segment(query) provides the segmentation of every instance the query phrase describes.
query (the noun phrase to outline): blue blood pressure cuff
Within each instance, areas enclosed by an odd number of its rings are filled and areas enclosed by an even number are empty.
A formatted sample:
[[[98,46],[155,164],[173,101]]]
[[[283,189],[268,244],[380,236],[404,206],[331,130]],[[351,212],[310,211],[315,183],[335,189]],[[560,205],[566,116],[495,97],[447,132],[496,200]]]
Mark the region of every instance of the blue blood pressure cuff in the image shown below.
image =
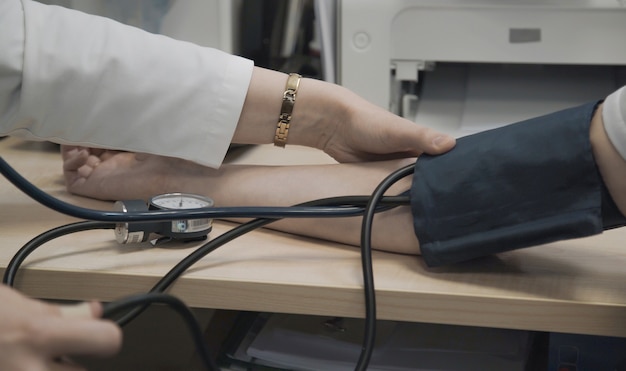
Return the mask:
[[[626,219],[619,212],[602,181],[594,160],[589,139],[589,125],[597,103],[593,103],[457,139],[457,146],[448,153],[437,156],[422,155],[417,161],[410,195],[415,232],[420,242],[421,252],[427,265],[434,266],[453,263],[510,250],[601,233],[605,229],[626,225]]]

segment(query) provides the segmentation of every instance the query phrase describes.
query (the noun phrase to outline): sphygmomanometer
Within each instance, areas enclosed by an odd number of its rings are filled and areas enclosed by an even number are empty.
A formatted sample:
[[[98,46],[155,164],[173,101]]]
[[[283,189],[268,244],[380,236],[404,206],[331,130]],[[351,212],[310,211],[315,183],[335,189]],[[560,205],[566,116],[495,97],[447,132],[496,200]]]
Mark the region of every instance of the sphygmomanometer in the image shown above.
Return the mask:
[[[361,251],[365,298],[365,328],[362,352],[355,369],[365,370],[374,348],[376,309],[371,257],[371,234],[374,213],[410,203],[416,233],[425,262],[431,266],[454,263],[509,250],[600,233],[605,229],[626,225],[626,218],[620,213],[604,185],[593,158],[589,137],[589,124],[596,107],[593,103],[461,138],[457,142],[456,148],[446,154],[435,156],[422,155],[416,163],[394,172],[381,182],[372,195],[329,198],[288,207],[213,207],[209,198],[186,194],[171,194],[156,196],[147,204],[142,201],[126,201],[117,203],[116,211],[97,211],[66,204],[41,191],[25,180],[0,158],[0,170],[11,182],[38,202],[55,210],[87,221],[60,227],[36,237],[19,250],[5,272],[4,282],[11,285],[21,262],[39,246],[54,238],[73,232],[101,228],[115,229],[118,241],[145,241],[152,232],[166,239],[203,239],[210,230],[212,218],[255,218],[203,244],[174,267],[143,297],[128,298],[109,304],[107,312],[129,310],[117,322],[123,324],[135,317],[150,302],[168,302],[187,318],[187,314],[180,302],[163,294],[170,285],[193,264],[220,246],[243,234],[282,218],[314,217],[318,218],[359,216],[363,218],[361,233]],[[397,196],[383,196],[389,187],[402,178],[413,174],[412,190]],[[209,357],[205,357],[208,368],[215,367]],[[206,353],[203,345],[198,341],[199,351]]]
[[[210,232],[213,218],[255,218],[203,244],[176,265],[146,294],[125,298],[106,304],[104,316],[110,318],[117,315],[116,321],[123,326],[140,314],[150,303],[163,303],[169,305],[185,319],[191,331],[199,353],[207,369],[212,370],[218,369],[205,346],[200,329],[189,309],[179,299],[165,294],[166,289],[191,266],[212,251],[243,234],[283,218],[317,218],[363,216],[361,251],[365,297],[366,319],[362,351],[355,369],[366,370],[373,351],[375,336],[376,309],[371,254],[371,231],[374,214],[398,206],[409,204],[408,195],[384,196],[385,192],[400,179],[410,175],[413,170],[413,165],[398,170],[383,180],[372,195],[340,197],[316,200],[289,207],[231,207],[225,208],[213,207],[212,200],[198,195],[179,193],[173,193],[155,196],[147,203],[140,200],[117,201],[114,211],[95,210],[72,205],[55,198],[39,189],[25,179],[0,157],[0,172],[14,185],[39,203],[61,213],[85,220],[52,229],[33,238],[18,251],[7,266],[2,282],[13,287],[19,267],[30,254],[46,242],[71,233],[97,229],[111,229],[115,231],[116,239],[124,243],[146,241],[149,235],[156,234],[162,237],[181,240],[202,240]]]
[[[206,239],[212,228],[212,218],[206,218],[193,219],[183,218],[162,221],[135,223],[121,222],[116,224],[115,231],[116,240],[122,244],[144,242],[148,240],[153,233],[161,237],[152,240],[152,245],[173,240],[189,242]],[[142,200],[131,200],[117,201],[114,205],[114,210],[126,213],[131,212],[144,212],[150,210],[177,210],[182,212],[194,209],[204,209],[213,207],[214,203],[211,198],[200,195],[185,193],[167,193],[151,197],[147,203]]]

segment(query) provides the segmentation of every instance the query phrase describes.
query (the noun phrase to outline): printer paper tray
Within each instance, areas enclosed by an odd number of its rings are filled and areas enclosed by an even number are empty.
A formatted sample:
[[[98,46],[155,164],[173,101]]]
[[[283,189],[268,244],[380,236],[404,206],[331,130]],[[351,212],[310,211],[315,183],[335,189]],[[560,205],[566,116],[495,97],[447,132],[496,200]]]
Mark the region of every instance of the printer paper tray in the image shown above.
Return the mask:
[[[439,63],[433,71],[424,72],[420,80],[417,108],[412,118],[418,123],[438,129],[458,137],[534,117],[588,102],[602,99],[626,82],[622,71],[619,67],[599,66],[489,64],[488,64]]]

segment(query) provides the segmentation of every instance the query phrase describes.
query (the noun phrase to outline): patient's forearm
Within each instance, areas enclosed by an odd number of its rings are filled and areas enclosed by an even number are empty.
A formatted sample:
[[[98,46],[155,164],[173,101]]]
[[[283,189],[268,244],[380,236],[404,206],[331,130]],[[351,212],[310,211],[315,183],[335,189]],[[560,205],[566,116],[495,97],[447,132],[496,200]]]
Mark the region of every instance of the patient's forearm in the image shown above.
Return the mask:
[[[64,174],[68,190],[73,193],[105,200],[147,199],[157,194],[172,192],[186,192],[206,195],[214,199],[217,206],[289,206],[322,198],[351,195],[369,195],[383,179],[396,169],[415,163],[414,158],[376,162],[288,166],[224,165],[217,170],[179,159],[134,153],[63,146]],[[373,227],[373,248],[406,253],[419,253],[419,248],[413,229],[410,206],[397,208],[377,215]],[[361,217],[344,218],[287,219],[270,224],[269,227],[296,234],[315,237],[359,246],[360,239]],[[388,195],[400,194],[410,188],[411,176],[401,180],[389,190]]]
[[[393,171],[414,162],[414,158],[381,162],[328,165],[287,166],[277,167],[235,165],[225,165],[216,174],[214,170],[207,170],[206,175],[196,175],[193,181],[184,183],[185,190],[210,195],[215,201],[217,206],[288,206],[321,198],[351,195],[369,195],[382,180]],[[419,252],[418,242],[413,231],[410,206],[403,206],[376,216],[372,235],[374,248],[389,251],[415,254]],[[360,239],[361,217],[351,217],[350,218],[314,219],[286,219],[273,223],[268,227],[287,232],[331,240],[358,246]],[[410,188],[411,178],[407,177],[392,187],[387,194],[396,195]]]

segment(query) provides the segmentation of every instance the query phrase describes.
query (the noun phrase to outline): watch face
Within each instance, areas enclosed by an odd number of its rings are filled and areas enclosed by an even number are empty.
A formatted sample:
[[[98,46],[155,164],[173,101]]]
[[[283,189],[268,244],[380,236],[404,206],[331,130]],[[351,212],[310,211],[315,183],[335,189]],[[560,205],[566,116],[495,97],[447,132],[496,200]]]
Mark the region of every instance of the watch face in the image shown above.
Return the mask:
[[[213,205],[213,200],[207,197],[197,195],[181,193],[172,193],[170,194],[166,194],[153,197],[150,202],[152,205],[162,209],[192,209],[212,207]]]

